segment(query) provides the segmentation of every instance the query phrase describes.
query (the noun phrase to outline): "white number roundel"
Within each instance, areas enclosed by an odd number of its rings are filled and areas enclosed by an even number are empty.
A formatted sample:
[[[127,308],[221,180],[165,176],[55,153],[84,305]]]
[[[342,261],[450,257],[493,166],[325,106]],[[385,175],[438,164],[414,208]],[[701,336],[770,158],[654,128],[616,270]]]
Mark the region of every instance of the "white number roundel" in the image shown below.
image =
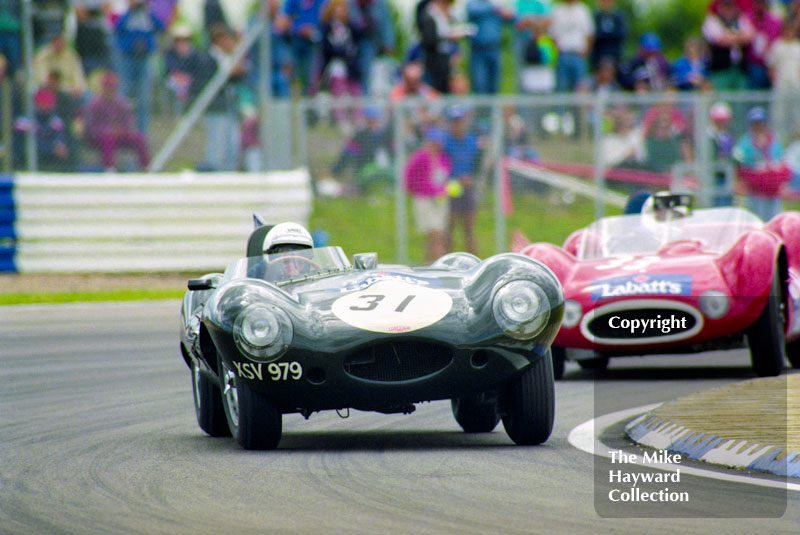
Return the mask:
[[[340,297],[332,304],[332,312],[342,321],[354,327],[373,332],[390,333],[402,333],[417,330],[433,324],[445,317],[452,308],[452,299],[445,291],[393,280],[385,280],[378,282],[363,290]]]

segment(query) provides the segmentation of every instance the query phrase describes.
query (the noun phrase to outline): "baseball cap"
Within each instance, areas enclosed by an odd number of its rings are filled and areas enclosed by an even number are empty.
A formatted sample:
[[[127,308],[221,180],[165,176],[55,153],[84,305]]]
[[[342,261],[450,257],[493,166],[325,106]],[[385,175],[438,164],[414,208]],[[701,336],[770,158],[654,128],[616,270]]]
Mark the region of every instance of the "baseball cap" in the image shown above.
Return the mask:
[[[749,111],[747,116],[748,122],[752,123],[759,122],[767,122],[767,115],[765,110],[761,107],[755,107]]]

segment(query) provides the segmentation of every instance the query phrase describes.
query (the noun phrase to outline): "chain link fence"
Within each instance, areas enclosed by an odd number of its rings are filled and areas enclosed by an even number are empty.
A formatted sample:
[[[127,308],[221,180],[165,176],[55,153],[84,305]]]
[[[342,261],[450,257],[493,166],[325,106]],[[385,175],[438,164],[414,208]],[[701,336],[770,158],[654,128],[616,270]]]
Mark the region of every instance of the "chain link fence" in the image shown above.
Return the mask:
[[[0,161],[3,171],[89,172],[182,170],[255,172],[302,167],[310,169],[316,196],[312,226],[349,251],[377,250],[384,261],[424,263],[449,250],[466,250],[483,257],[518,246],[526,240],[560,242],[575,229],[602,215],[621,212],[628,194],[638,190],[687,189],[694,191],[701,207],[739,202],[733,148],[747,132],[752,109],[762,109],[773,134],[783,141],[788,166],[800,172],[800,144],[795,142],[799,95],[771,93],[585,93],[512,97],[438,96],[420,91],[418,97],[398,97],[392,90],[400,74],[385,70],[373,98],[334,97],[323,92],[312,98],[280,98],[266,72],[275,73],[264,13],[253,18],[241,33],[218,27],[201,33],[154,16],[150,20],[152,39],[128,43],[88,1],[75,19],[75,29],[55,22],[56,2],[38,15],[40,20],[19,58],[0,60]],[[788,198],[798,191],[797,181],[789,183]]]

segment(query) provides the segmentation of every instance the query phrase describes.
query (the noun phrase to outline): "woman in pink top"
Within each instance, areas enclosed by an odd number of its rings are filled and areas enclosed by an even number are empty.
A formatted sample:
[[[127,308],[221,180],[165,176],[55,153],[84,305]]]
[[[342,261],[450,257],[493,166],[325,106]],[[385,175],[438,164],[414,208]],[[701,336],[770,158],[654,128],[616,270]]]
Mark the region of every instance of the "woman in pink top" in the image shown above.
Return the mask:
[[[445,135],[444,131],[433,126],[426,133],[426,143],[412,154],[406,163],[404,174],[407,189],[412,197],[412,206],[417,229],[427,234],[426,262],[429,263],[446,253],[445,246],[445,233],[448,217],[447,185],[452,165],[443,150]]]

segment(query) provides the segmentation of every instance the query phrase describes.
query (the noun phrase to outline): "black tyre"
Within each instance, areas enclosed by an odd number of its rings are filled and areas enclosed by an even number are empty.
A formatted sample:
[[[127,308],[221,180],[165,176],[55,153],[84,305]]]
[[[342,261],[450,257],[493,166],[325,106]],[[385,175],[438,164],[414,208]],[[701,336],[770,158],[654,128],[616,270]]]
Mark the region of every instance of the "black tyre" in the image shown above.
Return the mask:
[[[776,268],[773,280],[770,295],[762,312],[756,321],[745,331],[750,349],[752,366],[756,374],[761,377],[778,375],[782,372],[786,347],[784,335],[785,319],[782,307],[782,296],[780,276]]]
[[[201,372],[197,362],[192,363],[192,382],[194,403],[197,421],[200,428],[209,435],[213,437],[231,436],[226,418],[219,385],[205,374]]]
[[[246,449],[259,450],[275,449],[280,441],[282,430],[282,415],[274,403],[252,389],[246,382],[242,380],[221,361],[220,366],[220,374],[223,390],[221,395],[226,417],[231,434],[240,446]]]
[[[500,416],[497,410],[497,404],[496,400],[484,400],[482,396],[475,396],[450,400],[454,417],[458,423],[466,433],[487,433],[494,430],[500,420]]]
[[[800,341],[795,341],[786,345],[786,356],[792,367],[796,369],[800,369]]]
[[[551,346],[552,365],[554,378],[556,380],[561,380],[564,374],[566,358],[566,349],[559,346]]]
[[[578,360],[576,361],[582,369],[591,370],[604,370],[608,367],[609,361],[609,357],[596,357],[591,359]]]
[[[552,432],[555,406],[554,381],[553,376],[552,361],[549,353],[528,368],[518,377],[508,385],[504,394],[502,420],[507,433],[514,442],[519,445],[528,445],[539,444],[547,440]]]

